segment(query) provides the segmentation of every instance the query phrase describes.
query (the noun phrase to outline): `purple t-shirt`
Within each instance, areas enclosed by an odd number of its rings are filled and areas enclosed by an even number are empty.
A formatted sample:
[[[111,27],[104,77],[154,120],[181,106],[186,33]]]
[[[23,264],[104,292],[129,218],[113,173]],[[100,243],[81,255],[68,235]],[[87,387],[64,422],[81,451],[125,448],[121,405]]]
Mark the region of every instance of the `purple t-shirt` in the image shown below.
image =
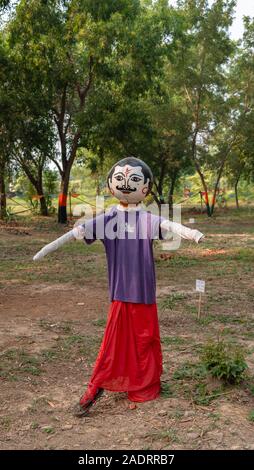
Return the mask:
[[[115,205],[108,213],[102,214],[94,218],[87,221],[84,225],[86,231],[84,239],[88,244],[92,243],[97,239],[101,239],[105,247],[108,267],[110,298],[114,300],[137,303],[152,304],[156,302],[156,288],[155,271],[153,253],[153,239],[163,239],[160,224],[165,219],[142,209],[134,211],[126,211],[118,210]]]

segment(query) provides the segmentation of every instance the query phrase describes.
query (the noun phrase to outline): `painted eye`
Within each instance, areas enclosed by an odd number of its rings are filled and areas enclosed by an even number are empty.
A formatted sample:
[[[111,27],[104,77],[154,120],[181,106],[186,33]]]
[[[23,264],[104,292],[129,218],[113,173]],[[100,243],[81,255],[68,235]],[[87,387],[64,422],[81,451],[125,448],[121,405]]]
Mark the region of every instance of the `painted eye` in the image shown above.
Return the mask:
[[[119,175],[114,178],[118,181],[122,181],[123,179],[123,177]]]
[[[133,177],[132,176],[131,181],[136,182],[140,182],[141,180],[141,178],[137,177]]]

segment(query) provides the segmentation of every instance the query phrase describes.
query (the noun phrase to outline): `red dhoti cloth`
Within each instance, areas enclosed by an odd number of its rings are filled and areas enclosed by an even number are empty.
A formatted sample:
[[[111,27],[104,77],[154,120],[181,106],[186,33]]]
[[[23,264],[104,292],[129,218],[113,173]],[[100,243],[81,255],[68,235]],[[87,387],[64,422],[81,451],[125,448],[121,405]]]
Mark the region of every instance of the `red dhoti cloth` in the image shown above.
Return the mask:
[[[163,371],[162,364],[162,355],[157,310],[157,304],[142,304],[117,301],[113,301],[110,306],[105,332],[89,383],[86,391],[80,400],[80,404],[84,403],[88,398],[93,398],[96,392],[97,388],[103,388],[107,390],[119,392],[128,392],[128,400],[140,402],[154,399],[158,397],[160,392],[160,377]]]

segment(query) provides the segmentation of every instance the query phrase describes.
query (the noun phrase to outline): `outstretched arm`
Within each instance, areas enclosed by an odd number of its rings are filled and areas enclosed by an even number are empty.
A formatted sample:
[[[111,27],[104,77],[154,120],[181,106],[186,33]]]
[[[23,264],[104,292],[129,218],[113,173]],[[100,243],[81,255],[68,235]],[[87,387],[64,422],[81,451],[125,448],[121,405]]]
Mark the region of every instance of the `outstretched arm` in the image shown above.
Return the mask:
[[[76,227],[62,236],[58,238],[52,242],[46,245],[38,252],[36,254],[33,258],[34,261],[40,260],[48,254],[56,250],[66,243],[74,239],[83,239],[84,237],[85,229],[83,225],[81,225]]]
[[[204,237],[205,237],[203,233],[195,229],[191,229],[185,226],[175,222],[173,222],[169,220],[164,220],[160,225],[162,229],[166,230],[170,232],[178,234],[180,237],[186,239],[195,241],[197,243],[203,241]]]

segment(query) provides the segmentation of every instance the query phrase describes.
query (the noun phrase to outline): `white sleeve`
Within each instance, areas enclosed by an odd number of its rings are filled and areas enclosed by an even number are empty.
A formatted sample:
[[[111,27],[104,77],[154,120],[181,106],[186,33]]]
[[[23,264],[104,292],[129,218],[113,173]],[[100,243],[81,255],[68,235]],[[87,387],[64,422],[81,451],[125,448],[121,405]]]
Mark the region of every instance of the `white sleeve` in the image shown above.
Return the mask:
[[[160,224],[161,228],[170,232],[178,234],[180,237],[189,240],[194,240],[197,244],[203,235],[204,236],[201,232],[195,229],[191,229],[185,226],[175,222],[173,222],[169,220],[165,220]]]
[[[38,261],[38,260],[43,258],[44,257],[48,254],[58,249],[66,243],[74,239],[74,235],[73,230],[71,230],[52,242],[46,245],[37,253],[35,255],[33,258],[34,261]]]

